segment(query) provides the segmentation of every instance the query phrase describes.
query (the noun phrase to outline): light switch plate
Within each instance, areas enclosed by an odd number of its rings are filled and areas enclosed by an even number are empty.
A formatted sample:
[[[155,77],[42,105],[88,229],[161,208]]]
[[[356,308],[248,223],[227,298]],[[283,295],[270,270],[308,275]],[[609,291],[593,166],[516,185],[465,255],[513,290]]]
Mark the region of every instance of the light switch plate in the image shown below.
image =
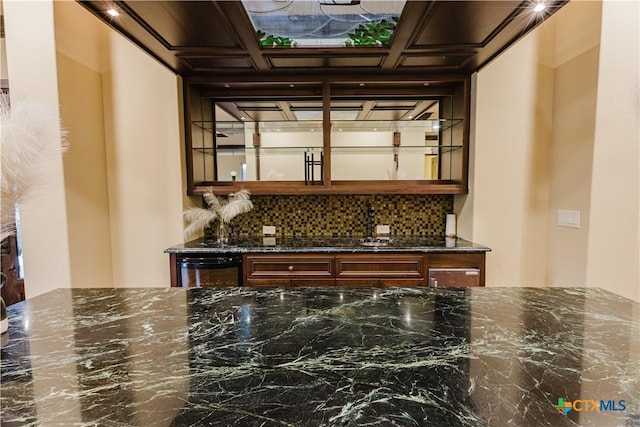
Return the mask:
[[[276,233],[276,227],[274,226],[264,226],[263,224],[263,235],[275,235]]]
[[[560,226],[572,228],[580,229],[581,225],[581,220],[580,211],[570,210],[558,210],[557,219],[557,225]]]
[[[263,246],[275,246],[276,244],[276,237],[274,236],[270,236],[268,237],[263,237]]]

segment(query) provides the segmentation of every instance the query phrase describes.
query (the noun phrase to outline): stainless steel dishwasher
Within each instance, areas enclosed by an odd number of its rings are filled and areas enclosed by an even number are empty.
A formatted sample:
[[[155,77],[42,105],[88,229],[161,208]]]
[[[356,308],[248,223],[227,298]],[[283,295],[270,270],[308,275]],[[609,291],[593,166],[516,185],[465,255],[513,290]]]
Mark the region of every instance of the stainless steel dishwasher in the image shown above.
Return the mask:
[[[459,287],[480,286],[480,270],[477,268],[429,268],[428,273],[428,281],[429,287]]]
[[[183,255],[177,259],[180,271],[177,277],[178,281],[177,286],[182,287],[204,287],[227,286],[241,286],[243,273],[242,268],[242,255],[206,256],[193,256]]]

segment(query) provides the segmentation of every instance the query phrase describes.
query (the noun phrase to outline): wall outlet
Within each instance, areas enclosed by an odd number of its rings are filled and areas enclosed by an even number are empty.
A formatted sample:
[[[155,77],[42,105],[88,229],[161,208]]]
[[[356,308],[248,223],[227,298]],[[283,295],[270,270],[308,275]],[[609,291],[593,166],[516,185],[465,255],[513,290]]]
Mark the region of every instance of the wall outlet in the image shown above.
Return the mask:
[[[276,227],[274,226],[264,226],[264,224],[262,228],[263,230],[263,235],[275,235],[276,233]]]
[[[269,236],[267,237],[263,237],[263,246],[275,246],[276,244],[276,237],[274,236]]]
[[[560,226],[572,228],[580,229],[581,223],[580,211],[570,210],[558,210],[557,217],[557,225]]]
[[[378,235],[383,234],[390,234],[390,226],[388,225],[377,225],[376,230],[376,234]]]

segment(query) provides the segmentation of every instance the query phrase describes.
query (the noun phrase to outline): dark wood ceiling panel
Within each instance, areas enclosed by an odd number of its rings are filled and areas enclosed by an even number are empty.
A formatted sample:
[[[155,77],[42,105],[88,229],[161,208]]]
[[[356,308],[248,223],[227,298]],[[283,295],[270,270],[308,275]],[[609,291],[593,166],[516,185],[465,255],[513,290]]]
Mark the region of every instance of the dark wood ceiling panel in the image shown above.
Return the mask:
[[[192,70],[199,71],[212,70],[227,70],[237,68],[244,69],[253,68],[252,63],[248,57],[219,56],[217,57],[198,57],[180,56],[179,58],[188,64]]]
[[[348,56],[344,55],[336,56],[287,56],[279,55],[277,56],[267,56],[267,59],[274,68],[352,68],[363,67],[379,67],[382,62],[383,57],[378,55],[374,56]]]
[[[467,61],[474,55],[470,54],[452,54],[448,53],[446,54],[424,54],[420,55],[416,54],[402,56],[400,63],[400,67],[444,67],[442,66],[457,68],[462,68]]]
[[[483,67],[493,59],[524,36],[528,31],[541,23],[570,0],[556,0],[547,2],[547,6],[543,15],[535,15],[531,13],[530,9],[526,10],[522,13],[506,23],[506,25],[490,40],[486,44],[482,49],[478,49],[477,54],[473,56],[466,65],[467,68],[476,71]]]
[[[563,6],[569,0],[548,0],[544,15],[532,15],[532,0],[474,0],[458,1],[436,0],[407,1],[388,47],[265,48],[261,46],[250,18],[240,0],[166,0],[123,0],[112,3],[105,0],[77,0],[94,14],[175,72],[196,82],[246,82],[253,85],[261,81],[272,82],[261,86],[275,90],[283,82],[301,83],[329,78],[335,83],[357,75],[358,82],[402,81],[405,88],[412,81],[441,80],[453,75],[466,76],[482,67]],[[108,4],[115,4],[123,13],[114,19],[105,13]],[[362,89],[357,85],[353,93]]]
[[[136,1],[127,3],[128,7],[157,32],[162,38],[168,42],[173,49],[181,47],[240,47],[234,36],[225,31],[225,26],[220,25],[221,20],[226,19],[218,10],[211,1],[182,1],[178,2],[156,1]]]
[[[495,32],[520,5],[522,1],[442,1],[436,3],[434,10],[414,41],[412,47],[467,45],[482,46],[492,38]]]

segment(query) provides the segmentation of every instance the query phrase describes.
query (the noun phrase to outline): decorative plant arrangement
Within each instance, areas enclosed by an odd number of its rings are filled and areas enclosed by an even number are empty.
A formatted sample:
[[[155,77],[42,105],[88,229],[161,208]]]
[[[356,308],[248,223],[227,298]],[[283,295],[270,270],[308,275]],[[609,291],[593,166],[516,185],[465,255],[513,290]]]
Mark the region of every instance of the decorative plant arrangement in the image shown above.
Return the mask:
[[[265,47],[297,47],[298,43],[291,39],[286,37],[282,37],[270,34],[267,34],[262,31],[258,30],[257,35],[261,45]]]
[[[217,222],[218,231],[217,242],[223,244],[228,242],[228,232],[227,227],[229,222],[239,214],[246,213],[252,209],[253,205],[250,200],[250,191],[244,190],[230,194],[226,200],[222,200],[218,197],[210,190],[202,195],[207,208],[190,208],[184,211],[183,215],[185,219],[189,224],[184,231],[185,239],[192,235],[202,232]]]
[[[385,46],[389,45],[393,31],[397,25],[398,21],[398,17],[392,17],[390,21],[384,19],[378,22],[368,22],[364,24],[360,24],[354,31],[348,34],[349,40],[345,41],[345,47],[364,46]]]
[[[2,93],[0,97],[0,116],[1,188],[0,199],[1,203],[0,228],[0,241],[15,233],[15,205],[34,193],[34,187],[44,182],[41,173],[43,163],[58,153],[66,151],[67,145],[65,140],[66,132],[61,128],[59,117],[55,109],[41,102],[30,100],[17,101],[10,107],[8,94]]]

